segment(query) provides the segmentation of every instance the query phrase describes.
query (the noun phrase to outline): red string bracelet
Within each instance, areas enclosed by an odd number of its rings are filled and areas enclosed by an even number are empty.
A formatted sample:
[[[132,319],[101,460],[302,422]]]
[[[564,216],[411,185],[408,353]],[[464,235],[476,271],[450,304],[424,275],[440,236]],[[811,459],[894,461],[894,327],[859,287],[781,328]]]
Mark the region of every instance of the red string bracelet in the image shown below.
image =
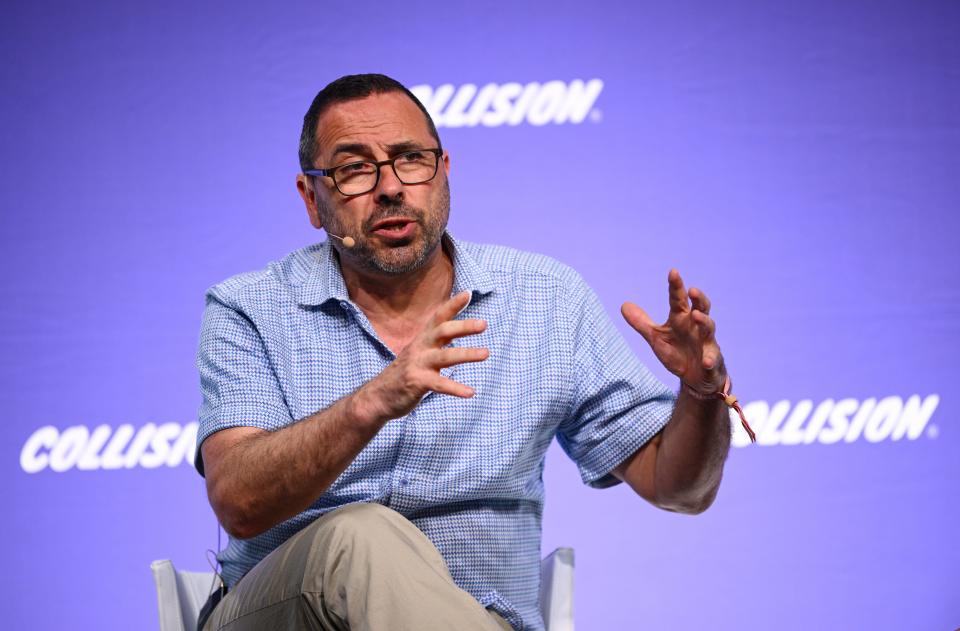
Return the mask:
[[[686,383],[682,382],[683,386],[689,394],[700,400],[706,400],[716,398],[722,399],[728,407],[732,408],[738,413],[743,427],[746,431],[751,441],[755,444],[756,440],[755,432],[750,427],[736,396],[730,393],[731,385],[731,381],[728,374],[725,379],[724,385],[721,391],[709,394],[704,394],[698,391]]]

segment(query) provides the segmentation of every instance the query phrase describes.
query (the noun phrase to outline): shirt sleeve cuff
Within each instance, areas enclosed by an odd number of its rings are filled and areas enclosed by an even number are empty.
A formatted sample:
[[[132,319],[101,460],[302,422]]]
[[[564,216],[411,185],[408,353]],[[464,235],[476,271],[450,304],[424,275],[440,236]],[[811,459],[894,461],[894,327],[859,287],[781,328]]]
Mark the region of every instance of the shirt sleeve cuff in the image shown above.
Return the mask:
[[[204,477],[204,468],[201,449],[202,444],[208,437],[221,430],[238,427],[252,427],[269,431],[275,431],[294,422],[286,407],[272,406],[266,406],[261,402],[253,403],[236,401],[201,413],[194,462],[196,469]]]
[[[595,448],[583,456],[579,464],[580,471],[583,482],[592,488],[608,488],[622,482],[610,472],[631,456],[665,427],[671,417],[674,400],[670,400],[648,404],[635,416],[625,423],[603,442],[602,447]]]

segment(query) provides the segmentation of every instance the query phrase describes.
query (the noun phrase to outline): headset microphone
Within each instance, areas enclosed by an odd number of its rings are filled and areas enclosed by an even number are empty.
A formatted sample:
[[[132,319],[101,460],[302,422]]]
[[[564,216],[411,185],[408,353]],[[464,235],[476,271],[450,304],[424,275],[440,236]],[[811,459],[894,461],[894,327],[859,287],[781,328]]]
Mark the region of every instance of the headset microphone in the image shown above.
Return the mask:
[[[346,248],[352,248],[356,243],[354,239],[350,236],[342,237],[328,232],[327,235],[339,239]]]

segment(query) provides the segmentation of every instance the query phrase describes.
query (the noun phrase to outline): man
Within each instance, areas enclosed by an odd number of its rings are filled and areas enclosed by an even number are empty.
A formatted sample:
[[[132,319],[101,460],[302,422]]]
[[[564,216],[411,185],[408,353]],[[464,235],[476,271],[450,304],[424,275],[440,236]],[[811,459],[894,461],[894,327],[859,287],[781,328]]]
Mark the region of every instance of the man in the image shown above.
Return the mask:
[[[296,251],[262,271],[231,278],[208,291],[198,359],[203,393],[197,466],[206,479],[210,502],[231,541],[219,557],[229,591],[203,628],[417,629],[540,629],[544,624],[537,610],[543,457],[554,435],[577,463],[585,482],[599,488],[626,481],[641,497],[667,510],[699,513],[715,499],[730,438],[729,416],[719,393],[729,386],[704,293],[685,289],[677,271],[669,274],[670,317],[659,327],[636,305],[625,303],[622,314],[684,385],[677,397],[637,362],[589,289],[574,271],[545,257],[458,241],[447,233],[450,160],[425,109],[401,84],[379,74],[342,77],[320,92],[305,117],[297,185],[314,228],[324,228],[333,239]]]

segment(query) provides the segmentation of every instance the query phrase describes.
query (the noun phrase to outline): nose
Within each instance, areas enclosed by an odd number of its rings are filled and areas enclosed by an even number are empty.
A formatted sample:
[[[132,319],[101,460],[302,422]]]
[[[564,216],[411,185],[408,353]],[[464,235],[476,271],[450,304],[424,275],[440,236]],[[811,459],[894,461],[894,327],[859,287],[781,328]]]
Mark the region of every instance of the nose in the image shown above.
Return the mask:
[[[390,164],[385,164],[380,167],[380,177],[375,192],[375,198],[379,201],[383,200],[388,201],[401,200],[403,197],[403,189],[404,185],[398,178],[394,170]]]

